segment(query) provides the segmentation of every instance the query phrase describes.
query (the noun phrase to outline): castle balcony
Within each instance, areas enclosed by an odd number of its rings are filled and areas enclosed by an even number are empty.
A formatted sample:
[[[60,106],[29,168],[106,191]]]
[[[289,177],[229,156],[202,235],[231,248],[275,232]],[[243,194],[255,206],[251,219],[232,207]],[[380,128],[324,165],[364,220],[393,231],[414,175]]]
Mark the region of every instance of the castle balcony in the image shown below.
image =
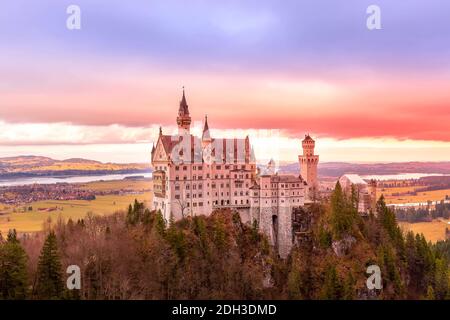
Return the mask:
[[[250,204],[246,204],[248,203],[244,204],[236,204],[238,205],[232,204],[223,204],[225,205],[217,204],[218,205],[213,204],[212,208],[215,209],[248,209],[250,208]]]

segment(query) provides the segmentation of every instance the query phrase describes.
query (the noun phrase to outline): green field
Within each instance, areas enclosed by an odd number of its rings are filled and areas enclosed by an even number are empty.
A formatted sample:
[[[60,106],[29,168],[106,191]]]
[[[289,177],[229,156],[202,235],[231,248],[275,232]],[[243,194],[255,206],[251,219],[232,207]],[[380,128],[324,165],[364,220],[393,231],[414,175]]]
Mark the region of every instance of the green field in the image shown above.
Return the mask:
[[[70,218],[74,220],[84,218],[88,212],[98,215],[105,215],[114,213],[114,212],[127,209],[128,205],[136,199],[141,202],[145,202],[146,206],[149,206],[151,198],[151,192],[144,192],[144,193],[129,195],[117,195],[97,196],[95,200],[90,201],[82,200],[60,201],[54,200],[34,202],[29,204],[16,207],[4,205],[0,204],[0,231],[4,234],[10,229],[15,229],[19,232],[34,232],[42,230],[43,224],[50,217],[52,222],[56,222],[60,217],[66,220]],[[57,208],[53,211],[44,211],[50,208]],[[28,207],[32,207],[32,211],[28,211]]]

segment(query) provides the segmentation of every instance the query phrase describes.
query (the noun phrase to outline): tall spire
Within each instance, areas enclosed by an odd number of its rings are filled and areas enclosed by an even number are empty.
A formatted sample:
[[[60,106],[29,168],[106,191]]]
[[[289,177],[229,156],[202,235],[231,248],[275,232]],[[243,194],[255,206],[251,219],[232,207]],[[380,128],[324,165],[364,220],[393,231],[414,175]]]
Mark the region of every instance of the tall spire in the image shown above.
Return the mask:
[[[185,89],[183,85],[183,89],[182,100],[180,101],[179,114],[181,116],[189,116],[189,111],[185,95]]]
[[[211,140],[210,131],[209,133],[208,119],[206,114],[205,116],[205,120],[202,136],[202,140]]]
[[[182,98],[180,102],[177,120],[179,135],[185,134],[189,134],[190,130],[191,118],[189,114],[189,110],[188,105],[186,101],[184,86],[183,87],[183,91]]]

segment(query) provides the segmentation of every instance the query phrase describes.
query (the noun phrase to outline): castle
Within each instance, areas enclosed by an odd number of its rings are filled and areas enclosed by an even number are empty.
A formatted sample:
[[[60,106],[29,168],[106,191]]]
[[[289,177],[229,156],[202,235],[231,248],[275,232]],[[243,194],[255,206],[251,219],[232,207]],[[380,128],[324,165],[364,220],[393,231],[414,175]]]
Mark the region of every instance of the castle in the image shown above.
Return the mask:
[[[177,116],[178,135],[164,135],[160,127],[158,139],[151,152],[151,160],[153,172],[153,198],[152,209],[160,210],[166,221],[177,220],[187,216],[208,215],[219,208],[229,208],[238,212],[243,222],[251,224],[256,221],[261,231],[268,236],[271,244],[277,249],[280,256],[285,258],[289,253],[293,244],[292,217],[293,211],[305,205],[308,200],[310,192],[317,188],[317,167],[320,157],[314,154],[315,142],[308,134],[302,142],[303,153],[299,157],[301,175],[288,175],[276,173],[274,160],[270,161],[265,169],[258,168],[249,137],[242,139],[223,139],[211,137],[207,116],[205,118],[202,136],[196,137],[190,133],[191,119],[184,89]]]

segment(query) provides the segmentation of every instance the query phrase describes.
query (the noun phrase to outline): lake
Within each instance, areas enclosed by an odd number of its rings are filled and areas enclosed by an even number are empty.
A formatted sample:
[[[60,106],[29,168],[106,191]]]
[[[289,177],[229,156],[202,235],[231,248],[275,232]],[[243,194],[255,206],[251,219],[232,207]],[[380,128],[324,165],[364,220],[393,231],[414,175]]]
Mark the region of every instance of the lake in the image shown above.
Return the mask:
[[[48,177],[38,177],[22,178],[14,179],[0,180],[0,186],[15,186],[35,184],[44,184],[67,183],[85,183],[89,182],[102,180],[106,181],[113,180],[121,180],[127,177],[140,177],[151,178],[152,174],[150,173],[138,173],[134,174],[131,173],[127,174],[117,174],[99,175],[77,176],[64,176],[56,177],[58,176]]]

